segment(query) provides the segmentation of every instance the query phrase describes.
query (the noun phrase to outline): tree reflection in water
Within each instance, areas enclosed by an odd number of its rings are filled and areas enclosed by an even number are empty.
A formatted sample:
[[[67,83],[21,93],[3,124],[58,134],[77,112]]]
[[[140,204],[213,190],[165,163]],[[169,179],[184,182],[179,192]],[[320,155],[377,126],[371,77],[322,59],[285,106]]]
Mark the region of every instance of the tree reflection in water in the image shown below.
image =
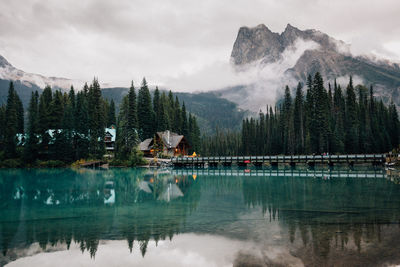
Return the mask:
[[[222,169],[217,171],[179,170],[151,172],[139,169],[85,170],[58,169],[54,170],[2,170],[0,177],[0,199],[1,203],[0,220],[1,247],[3,255],[7,255],[8,250],[23,247],[38,242],[42,249],[64,242],[68,249],[73,241],[78,243],[82,252],[88,251],[91,257],[95,256],[100,240],[115,240],[126,239],[131,253],[136,243],[144,258],[149,240],[171,240],[176,233],[193,232],[219,234],[237,238],[251,238],[236,233],[238,229],[230,227],[244,212],[260,208],[268,220],[257,223],[257,227],[268,228],[268,221],[277,221],[282,228],[287,230],[289,246],[293,246],[293,253],[306,263],[308,259],[313,259],[312,264],[326,262],[329,255],[335,255],[336,251],[350,249],[354,246],[358,252],[371,248],[370,244],[378,244],[388,239],[387,228],[393,233],[392,237],[400,235],[398,229],[390,226],[399,224],[400,214],[400,187],[396,184],[384,178],[347,178],[345,174],[339,177],[326,175],[308,177],[309,170],[290,173],[255,171],[250,175],[242,170]],[[203,203],[203,211],[198,211],[199,203]],[[371,172],[359,171],[360,177]]]
[[[66,243],[68,249],[72,241],[79,243],[83,253],[86,249],[94,258],[100,239],[127,239],[131,252],[135,239],[139,244],[141,251],[144,257],[149,239],[160,240],[171,239],[175,233],[179,233],[187,214],[194,210],[200,197],[199,193],[189,193],[193,179],[185,176],[175,177],[168,173],[153,173],[147,174],[142,170],[129,170],[125,169],[108,171],[76,170],[67,170],[43,170],[25,171],[17,170],[4,172],[0,179],[2,185],[0,199],[2,206],[0,226],[2,251],[5,256],[9,248],[32,244],[37,241],[43,250],[48,245],[54,246],[58,243]],[[172,184],[181,192],[181,197],[172,199],[168,202],[159,198]],[[151,192],[145,192],[138,186],[140,182],[149,182],[152,186]],[[115,203],[104,204],[111,190],[115,190]]]

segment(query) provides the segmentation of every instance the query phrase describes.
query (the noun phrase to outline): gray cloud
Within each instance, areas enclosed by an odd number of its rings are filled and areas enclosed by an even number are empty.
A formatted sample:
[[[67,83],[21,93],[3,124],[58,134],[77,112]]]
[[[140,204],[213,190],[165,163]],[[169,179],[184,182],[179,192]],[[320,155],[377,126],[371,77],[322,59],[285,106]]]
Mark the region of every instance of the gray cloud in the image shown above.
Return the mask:
[[[0,54],[4,56],[17,67],[26,71],[52,76],[59,76],[90,81],[93,76],[98,76],[101,81],[118,85],[127,85],[131,79],[138,81],[145,75],[150,82],[168,85],[168,81],[176,80],[207,71],[209,67],[227,62],[239,27],[244,25],[253,26],[264,22],[272,31],[282,31],[288,22],[301,29],[316,28],[336,38],[352,44],[352,53],[359,54],[373,52],[377,54],[400,60],[400,22],[397,18],[400,2],[396,0],[367,1],[363,0],[347,1],[343,0],[333,1],[309,0],[307,2],[294,0],[222,0],[218,1],[158,0],[154,1],[136,0],[110,1],[106,0],[68,1],[54,0],[0,0]],[[196,79],[195,83],[184,85],[189,89],[202,90],[204,84]],[[216,72],[214,77],[206,77],[217,84],[221,83]],[[391,44],[390,51],[386,48]]]

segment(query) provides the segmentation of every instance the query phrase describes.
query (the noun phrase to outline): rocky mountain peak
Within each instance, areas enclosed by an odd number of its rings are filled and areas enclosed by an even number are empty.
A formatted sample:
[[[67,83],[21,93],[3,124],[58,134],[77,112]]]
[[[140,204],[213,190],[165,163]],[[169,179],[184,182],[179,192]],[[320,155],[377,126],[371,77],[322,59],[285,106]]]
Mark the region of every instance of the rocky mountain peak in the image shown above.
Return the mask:
[[[287,32],[300,32],[300,30],[298,28],[293,26],[289,23],[288,23],[284,31],[284,33]]]
[[[337,51],[337,46],[340,42],[321,32],[316,30],[305,30],[303,31],[287,23],[286,29],[281,34],[270,31],[263,23],[257,26],[252,28],[246,27],[241,27],[234,45],[231,56],[235,65],[247,64],[258,60],[263,59],[263,62],[273,62],[279,59],[282,52],[287,48],[295,43],[298,38],[306,41],[313,41],[320,45],[321,50]]]
[[[12,66],[4,57],[0,55],[0,67],[3,68],[8,66],[10,67]]]
[[[293,44],[299,37],[305,39],[305,35],[304,32],[303,32],[297,28],[289,24],[288,23],[283,33],[280,35],[282,44],[285,48]]]
[[[283,48],[280,41],[280,37],[278,33],[274,33],[267,28],[263,23],[257,26],[252,28],[246,27],[241,27],[239,30],[236,41],[233,48],[231,56],[235,64],[238,65],[249,63],[265,57],[272,59],[270,60],[276,59],[283,50]]]

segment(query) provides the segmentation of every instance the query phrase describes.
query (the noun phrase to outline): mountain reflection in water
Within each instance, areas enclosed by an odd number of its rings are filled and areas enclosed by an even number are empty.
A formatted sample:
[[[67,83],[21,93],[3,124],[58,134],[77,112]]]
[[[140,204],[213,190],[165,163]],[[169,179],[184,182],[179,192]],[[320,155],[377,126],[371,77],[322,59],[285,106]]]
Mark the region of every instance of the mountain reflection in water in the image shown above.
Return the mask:
[[[133,261],[151,264],[157,254],[171,250],[185,252],[180,257],[196,254],[194,262],[209,265],[213,262],[217,265],[226,264],[242,265],[251,262],[263,265],[277,264],[290,265],[369,265],[399,263],[400,213],[400,186],[388,179],[382,170],[331,170],[213,169],[182,169],[151,172],[143,169],[80,170],[64,169],[47,170],[0,170],[0,177],[0,239],[1,255],[0,266],[17,259],[14,264],[32,263],[44,257],[50,259],[52,253],[40,253],[44,251],[61,250],[65,258],[77,249],[85,253],[74,260],[85,262],[89,259],[95,265],[100,265],[104,255],[115,259],[114,265],[120,264],[125,258],[117,253],[110,253],[115,246],[122,249],[121,240],[126,240],[128,253]],[[218,251],[218,244],[229,247],[229,242],[237,242],[235,249],[220,251],[226,255],[224,262],[194,244],[200,244]],[[31,258],[24,256],[38,254]],[[149,248],[152,256],[147,255]],[[161,256],[158,263],[163,263]]]

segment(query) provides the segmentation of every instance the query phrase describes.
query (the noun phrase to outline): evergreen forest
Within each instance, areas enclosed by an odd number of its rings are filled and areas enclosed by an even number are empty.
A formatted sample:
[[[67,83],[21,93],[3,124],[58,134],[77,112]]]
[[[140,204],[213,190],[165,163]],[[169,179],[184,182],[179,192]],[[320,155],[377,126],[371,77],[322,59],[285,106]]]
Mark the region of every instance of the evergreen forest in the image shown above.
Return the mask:
[[[123,97],[119,107],[111,100],[103,98],[98,80],[94,79],[90,85],[85,84],[82,90],[76,91],[72,86],[68,93],[46,87],[41,94],[33,91],[26,112],[21,100],[14,88],[13,81],[9,85],[7,103],[0,107],[0,159],[3,167],[42,166],[61,166],[83,159],[102,159],[106,153],[105,144],[105,128],[112,127],[116,130],[115,151],[109,156],[117,165],[134,166],[143,164],[142,154],[138,149],[138,144],[145,139],[155,137],[156,132],[168,130],[185,136],[190,145],[190,153],[195,152],[203,156],[323,154],[385,153],[399,148],[400,122],[395,104],[385,105],[383,101],[375,98],[373,88],[360,85],[354,86],[351,76],[345,89],[335,82],[326,89],[322,76],[317,72],[313,77],[309,75],[305,87],[300,82],[292,95],[292,90],[286,85],[282,101],[277,105],[267,107],[266,112],[260,111],[258,118],[248,117],[243,120],[241,130],[216,130],[214,135],[201,135],[196,116],[188,112],[184,102],[180,103],[178,96],[170,92],[162,91],[157,88],[151,94],[145,77],[137,90],[132,82],[128,94]]]
[[[106,152],[104,140],[106,127],[112,127],[116,129],[115,153],[114,160],[118,160],[119,164],[132,165],[143,163],[142,156],[138,150],[139,141],[148,138],[153,138],[157,131],[170,130],[179,134],[183,134],[189,142],[193,151],[200,147],[200,130],[195,116],[187,112],[184,103],[180,103],[178,97],[173,95],[171,91],[167,94],[156,89],[152,98],[145,77],[140,87],[137,91],[132,82],[128,95],[124,96],[117,115],[114,101],[105,100],[102,96],[99,82],[95,78],[90,85],[85,84],[82,90],[76,92],[72,86],[68,93],[46,87],[40,95],[37,91],[32,93],[27,111],[25,112],[20,98],[14,88],[13,81],[9,85],[7,103],[0,108],[0,165],[4,167],[40,166],[48,167],[61,166],[83,159],[102,159]]]
[[[201,147],[202,155],[224,156],[235,155],[320,154],[326,153],[335,154],[380,153],[388,152],[399,147],[400,124],[395,104],[385,106],[382,100],[375,99],[372,85],[368,88],[362,85],[354,86],[352,77],[344,90],[335,81],[333,85],[328,84],[328,90],[324,86],[324,82],[320,73],[316,73],[313,78],[309,74],[305,88],[299,83],[292,97],[290,87],[285,88],[283,100],[279,105],[267,107],[266,113],[260,111],[258,118],[247,118],[243,120],[241,132],[217,130],[214,136],[203,137]]]

